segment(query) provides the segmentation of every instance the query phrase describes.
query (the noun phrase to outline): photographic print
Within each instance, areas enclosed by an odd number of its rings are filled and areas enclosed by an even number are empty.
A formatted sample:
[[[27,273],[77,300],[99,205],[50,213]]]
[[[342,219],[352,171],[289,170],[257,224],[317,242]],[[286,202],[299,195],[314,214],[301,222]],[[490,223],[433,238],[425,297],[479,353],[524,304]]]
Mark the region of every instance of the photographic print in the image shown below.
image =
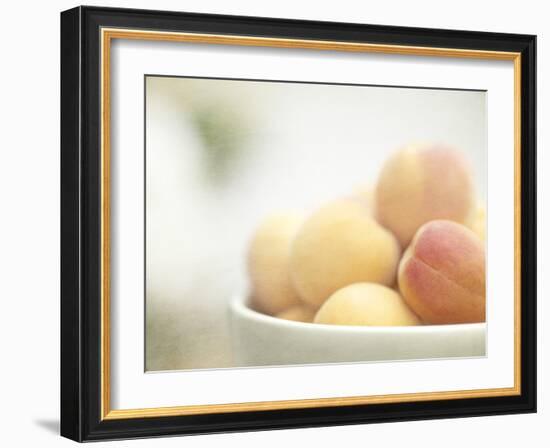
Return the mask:
[[[536,412],[536,36],[468,31],[86,7],[78,7],[61,13],[61,434],[82,441]]]
[[[485,90],[446,89],[234,79],[198,78],[145,75],[145,351],[146,371],[183,370],[486,356],[486,316],[487,111]]]

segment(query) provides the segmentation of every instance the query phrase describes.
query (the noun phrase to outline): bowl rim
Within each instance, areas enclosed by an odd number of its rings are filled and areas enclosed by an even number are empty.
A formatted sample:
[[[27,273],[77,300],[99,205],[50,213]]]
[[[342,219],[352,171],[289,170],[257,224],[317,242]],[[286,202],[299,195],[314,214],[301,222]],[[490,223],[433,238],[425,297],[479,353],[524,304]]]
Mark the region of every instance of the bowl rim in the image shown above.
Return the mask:
[[[248,304],[248,294],[238,293],[231,298],[229,307],[232,314],[242,317],[249,321],[253,321],[271,326],[292,329],[302,329],[305,331],[319,331],[327,333],[360,333],[364,334],[381,333],[397,333],[424,334],[448,332],[461,333],[468,330],[475,331],[486,330],[487,322],[475,323],[432,325],[400,326],[374,326],[340,325],[324,324],[295,321],[279,318],[259,312],[251,308]]]

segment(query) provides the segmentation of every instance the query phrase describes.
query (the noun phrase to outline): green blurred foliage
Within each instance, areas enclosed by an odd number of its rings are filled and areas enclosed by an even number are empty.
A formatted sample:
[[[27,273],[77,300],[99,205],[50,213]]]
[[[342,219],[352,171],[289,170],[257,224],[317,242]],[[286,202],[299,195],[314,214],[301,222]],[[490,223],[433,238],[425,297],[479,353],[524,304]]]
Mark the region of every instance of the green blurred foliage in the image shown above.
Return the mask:
[[[209,183],[218,187],[228,181],[235,165],[248,150],[251,124],[243,114],[238,112],[235,106],[219,104],[204,104],[193,109],[191,114],[193,124],[197,130],[204,144],[204,173]]]

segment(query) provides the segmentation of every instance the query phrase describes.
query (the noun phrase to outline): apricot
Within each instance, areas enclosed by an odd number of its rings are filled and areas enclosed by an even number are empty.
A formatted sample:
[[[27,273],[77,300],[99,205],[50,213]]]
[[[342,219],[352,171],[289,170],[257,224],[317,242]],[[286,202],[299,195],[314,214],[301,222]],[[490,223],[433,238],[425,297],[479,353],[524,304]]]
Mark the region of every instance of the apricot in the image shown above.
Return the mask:
[[[426,323],[437,324],[472,323],[485,321],[485,252],[481,240],[466,226],[448,220],[436,220],[423,225],[416,234],[410,246],[405,253],[400,263],[398,275],[399,288],[405,300],[413,311]]]
[[[482,204],[478,204],[476,208],[472,212],[466,224],[483,242],[486,238],[486,212],[485,208]]]
[[[313,308],[305,305],[295,305],[277,314],[276,317],[288,320],[308,323],[312,322],[316,312]]]
[[[314,322],[324,324],[382,326],[411,326],[420,324],[419,319],[407,305],[397,291],[382,285],[373,283],[357,283],[345,287],[335,292],[323,305],[316,314]]]
[[[394,233],[403,248],[407,246],[420,226],[429,221],[437,219],[447,219],[462,223],[467,219],[474,203],[473,185],[469,165],[461,153],[451,148],[435,146],[410,146],[396,153],[387,160],[380,173],[375,193],[376,216],[380,223]]]
[[[374,213],[374,207],[375,203],[374,198],[374,187],[370,184],[365,184],[356,187],[353,192],[352,196],[358,199],[363,202],[363,203],[368,209],[372,213]]]
[[[350,198],[335,201],[323,207],[311,215],[300,228],[293,242],[290,258],[291,275],[296,289],[303,300],[313,307],[318,307],[332,294],[339,289],[350,284],[360,282],[373,282],[390,285],[394,282],[400,254],[399,244],[393,235],[378,224],[362,201]]]
[[[270,314],[276,314],[290,307],[302,303],[292,283],[289,268],[289,255],[292,241],[300,225],[303,221],[303,215],[296,213],[281,213],[266,218],[258,227],[251,241],[248,254],[248,268],[251,284],[251,305],[260,311]]]

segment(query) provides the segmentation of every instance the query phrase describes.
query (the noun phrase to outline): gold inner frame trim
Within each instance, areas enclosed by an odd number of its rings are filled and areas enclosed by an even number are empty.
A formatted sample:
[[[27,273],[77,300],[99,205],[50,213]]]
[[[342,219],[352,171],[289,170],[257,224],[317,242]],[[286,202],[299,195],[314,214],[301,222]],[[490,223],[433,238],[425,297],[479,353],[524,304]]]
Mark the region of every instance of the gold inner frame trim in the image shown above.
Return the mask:
[[[219,413],[308,408],[439,400],[509,396],[521,394],[521,314],[521,103],[521,53],[462,49],[313,40],[272,38],[192,33],[164,32],[129,29],[101,28],[101,229],[101,365],[101,420],[192,415]],[[110,193],[110,50],[112,39],[121,39],[247,46],[391,54],[421,56],[448,57],[514,61],[514,169],[515,173],[514,192],[514,255],[515,288],[514,296],[514,387],[468,390],[325,398],[200,405],[127,409],[110,409],[111,394],[110,385],[111,372],[110,367]]]

